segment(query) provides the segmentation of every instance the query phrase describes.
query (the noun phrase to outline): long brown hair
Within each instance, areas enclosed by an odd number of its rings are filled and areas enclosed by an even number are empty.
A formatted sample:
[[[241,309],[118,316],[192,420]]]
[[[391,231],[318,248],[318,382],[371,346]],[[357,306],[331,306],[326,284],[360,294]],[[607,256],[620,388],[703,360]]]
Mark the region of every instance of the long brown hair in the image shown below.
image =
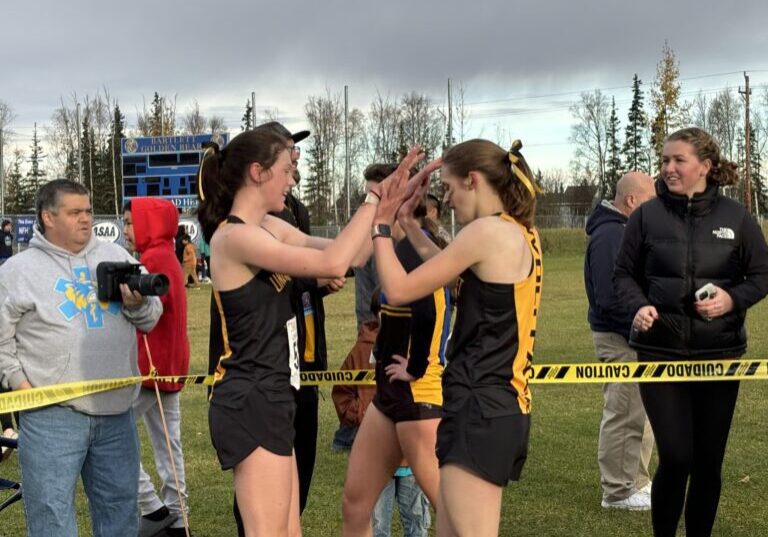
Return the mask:
[[[197,216],[202,228],[205,240],[209,243],[213,234],[220,223],[230,212],[235,195],[245,182],[245,176],[249,166],[256,161],[265,169],[269,169],[276,161],[280,153],[287,148],[286,139],[268,129],[257,128],[253,130],[244,132],[234,137],[223,150],[215,143],[206,144],[198,175],[198,191],[199,205],[197,211]]]
[[[707,176],[707,180],[722,186],[736,185],[739,180],[738,169],[736,164],[726,159],[722,158],[720,148],[716,140],[709,133],[699,128],[692,127],[675,131],[666,138],[665,142],[680,141],[690,144],[692,146],[697,157],[701,161],[710,160],[711,164],[710,170]]]
[[[499,196],[506,212],[521,224],[529,228],[533,227],[536,207],[535,186],[532,172],[520,152],[522,145],[517,139],[508,152],[496,144],[485,139],[473,139],[456,145],[448,149],[443,156],[443,166],[458,177],[467,177],[471,171],[481,172]],[[513,166],[517,167],[527,180],[527,185],[515,172]]]

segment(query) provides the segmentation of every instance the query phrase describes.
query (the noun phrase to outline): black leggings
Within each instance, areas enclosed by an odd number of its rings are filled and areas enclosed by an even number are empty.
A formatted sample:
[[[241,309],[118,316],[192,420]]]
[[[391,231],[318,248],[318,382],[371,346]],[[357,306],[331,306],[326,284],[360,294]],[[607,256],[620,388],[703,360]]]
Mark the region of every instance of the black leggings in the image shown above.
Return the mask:
[[[640,383],[641,397],[655,436],[659,461],[652,488],[652,523],[655,537],[674,536],[685,503],[685,526],[688,537],[709,537],[711,533],[719,501],[721,486],[721,469],[739,387],[738,381]]]

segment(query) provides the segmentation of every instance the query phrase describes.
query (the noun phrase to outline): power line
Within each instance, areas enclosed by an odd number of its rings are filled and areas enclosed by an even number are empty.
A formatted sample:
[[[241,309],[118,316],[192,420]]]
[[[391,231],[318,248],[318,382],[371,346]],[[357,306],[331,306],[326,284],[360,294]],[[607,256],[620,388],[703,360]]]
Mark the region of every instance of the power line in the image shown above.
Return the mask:
[[[547,94],[522,95],[492,100],[464,103],[468,106],[475,105],[490,104],[515,100],[531,100],[535,99],[575,95],[597,91],[609,91],[621,89],[632,89],[632,84],[618,86],[598,88],[594,88]],[[686,81],[732,75],[736,74],[741,75],[743,71],[733,71],[731,72],[715,73],[692,76],[678,79],[681,81]],[[768,70],[747,70],[752,73],[766,73]]]

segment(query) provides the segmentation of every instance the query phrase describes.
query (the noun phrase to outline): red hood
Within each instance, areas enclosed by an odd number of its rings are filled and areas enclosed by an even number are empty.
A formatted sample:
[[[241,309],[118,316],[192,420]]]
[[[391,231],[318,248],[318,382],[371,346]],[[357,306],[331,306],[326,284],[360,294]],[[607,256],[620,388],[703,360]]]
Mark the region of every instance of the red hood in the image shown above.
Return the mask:
[[[162,245],[166,246],[173,245],[179,221],[178,209],[173,203],[165,199],[144,197],[136,197],[131,200],[131,213],[133,224],[135,247],[138,252],[144,252],[150,248]]]

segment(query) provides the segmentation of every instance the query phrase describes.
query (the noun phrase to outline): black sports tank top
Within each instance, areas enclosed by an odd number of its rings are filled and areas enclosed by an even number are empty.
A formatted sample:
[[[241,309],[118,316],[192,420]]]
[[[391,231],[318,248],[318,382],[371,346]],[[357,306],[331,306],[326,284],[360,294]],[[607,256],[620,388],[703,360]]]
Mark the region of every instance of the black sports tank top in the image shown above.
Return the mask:
[[[503,213],[500,217],[519,226],[527,240],[532,256],[532,267],[528,277],[514,284],[491,283],[480,280],[471,269],[467,269],[460,278],[456,320],[449,344],[448,363],[443,375],[444,410],[457,412],[466,402],[468,397],[475,395],[484,418],[530,413],[531,401],[528,379],[532,362],[537,317],[540,303],[543,269],[538,233],[519,224],[511,217]]]
[[[222,321],[219,336],[223,350],[214,373],[214,384],[210,403],[237,408],[250,389],[255,387],[266,394],[268,399],[276,401],[293,400],[291,389],[292,372],[298,381],[298,352],[296,346],[296,321],[290,305],[291,278],[287,275],[260,270],[253,278],[239,288],[218,292],[217,307]],[[242,224],[243,220],[231,215],[226,219],[228,224]]]

